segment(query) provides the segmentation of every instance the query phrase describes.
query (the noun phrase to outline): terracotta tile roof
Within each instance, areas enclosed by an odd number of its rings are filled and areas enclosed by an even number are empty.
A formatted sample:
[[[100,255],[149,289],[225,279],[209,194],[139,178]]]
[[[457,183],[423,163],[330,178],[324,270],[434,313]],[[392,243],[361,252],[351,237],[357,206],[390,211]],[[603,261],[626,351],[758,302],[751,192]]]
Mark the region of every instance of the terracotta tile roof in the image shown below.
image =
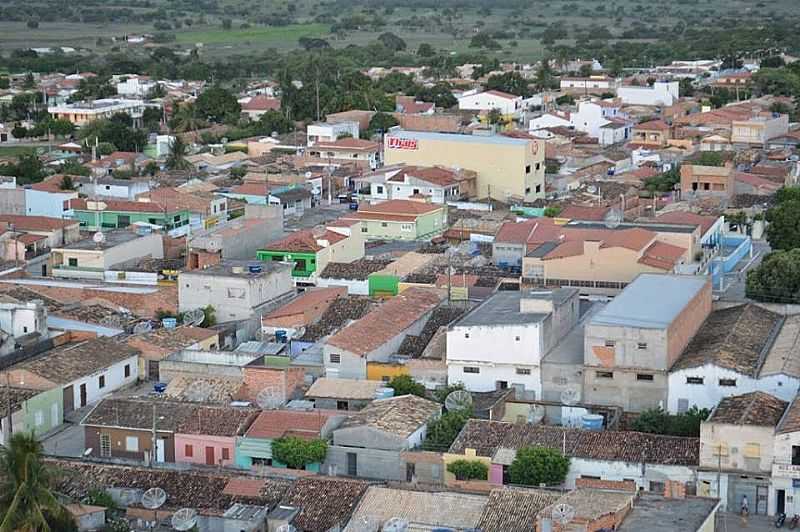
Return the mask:
[[[514,424],[488,420],[470,419],[451,446],[449,452],[455,454],[464,454],[465,449],[475,449],[478,456],[493,457],[499,448],[515,450],[525,446],[537,445],[561,451],[566,436],[566,456],[604,461],[623,461],[633,463],[644,462],[662,464],[697,466],[699,462],[699,439],[620,431],[592,431],[528,424]]]
[[[235,437],[249,422],[255,415],[255,410],[226,407],[204,407],[199,407],[189,416],[183,419],[177,426],[175,432],[181,434],[215,436],[222,437]]]
[[[329,378],[323,377],[316,380],[304,395],[308,398],[345,399],[368,400],[373,399],[378,388],[386,385],[381,381]]]
[[[783,324],[783,316],[749,303],[713,311],[708,317],[670,371],[692,368],[712,364],[754,377],[758,374],[767,352]]]
[[[434,108],[435,104],[430,102],[424,102],[418,101],[412,96],[403,96],[399,95],[394,98],[399,111],[404,113],[411,114],[425,113]]]
[[[186,402],[227,405],[238,397],[239,392],[243,385],[241,378],[206,377],[176,376],[170,380],[164,393],[165,398]],[[210,391],[202,396],[197,394],[198,386]]]
[[[230,192],[234,194],[248,195],[267,196],[269,193],[270,187],[269,183],[251,183],[245,183],[231,187]]]
[[[358,214],[367,213],[373,213],[382,215],[389,214],[412,215],[420,215],[425,214],[439,210],[444,208],[440,205],[423,202],[397,199],[399,200],[391,200],[370,205],[366,204],[360,204]]]
[[[713,410],[705,423],[712,423],[775,427],[781,419],[788,405],[789,404],[769,394],[759,391],[723,398]]]
[[[529,220],[522,222],[504,222],[495,236],[495,242],[500,243],[511,243],[520,245],[524,245],[528,240],[529,236],[538,222],[538,220]],[[547,222],[552,226],[552,221]]]
[[[150,358],[153,351],[158,353],[157,359],[172,353],[189,347],[197,343],[219,335],[219,331],[197,327],[186,327],[182,326],[174,329],[161,328],[144,334],[129,336],[126,341],[129,346],[142,350],[144,358]]]
[[[20,231],[35,231],[39,232],[52,231],[77,225],[80,223],[76,220],[66,220],[58,218],[53,218],[41,216],[0,214],[0,223],[4,223],[9,225],[13,225],[15,230]]]
[[[790,403],[781,420],[776,429],[776,433],[780,434],[784,433],[800,431],[800,396],[796,396]]]
[[[281,100],[278,98],[272,98],[262,95],[258,95],[253,97],[241,107],[243,111],[257,111],[280,110],[281,106]]]
[[[16,239],[20,242],[24,244],[29,244],[37,242],[43,240],[47,239],[47,236],[43,235],[37,235],[26,233],[18,236]]]
[[[322,429],[331,417],[343,414],[340,412],[315,409],[311,411],[279,410],[266,410],[261,412],[246,431],[245,438],[277,439],[291,432],[293,436],[309,439],[318,438]]]
[[[265,479],[255,478],[234,478],[229,480],[222,491],[222,494],[235,497],[238,496],[250,498],[256,498],[260,496],[261,490],[265,488],[266,483]]]
[[[46,178],[41,182],[30,185],[30,189],[44,192],[68,194],[73,194],[77,195],[77,192],[72,190],[64,190],[60,188],[62,182],[65,176],[63,175],[57,174]]]
[[[753,187],[766,189],[773,192],[776,191],[783,186],[783,185],[765,177],[760,176],[756,174],[741,172],[735,172],[734,177],[735,181],[747,184]]]
[[[794,315],[786,316],[782,327],[770,349],[766,359],[759,374],[761,376],[782,374],[792,377],[800,377],[800,315],[796,314]]]
[[[509,93],[497,90],[488,90],[483,93],[488,94],[509,100],[515,100],[521,97]]]
[[[135,212],[156,213],[164,213],[165,209],[169,214],[178,210],[183,210],[171,203],[165,203],[153,201],[149,202],[105,199],[98,202],[106,205],[105,211]],[[68,200],[72,208],[78,210],[89,210],[87,206],[87,200],[82,198]]]
[[[506,487],[499,489],[494,489],[490,492],[488,500],[477,526],[482,532],[529,532],[539,512],[546,507],[556,502],[562,495],[557,492],[543,490]]]
[[[649,130],[653,130],[666,131],[670,129],[670,126],[662,120],[652,120],[646,122],[635,125],[633,129]]]
[[[589,221],[603,221],[611,209],[610,207],[583,206],[577,205],[567,205],[559,214],[558,218],[563,218],[572,220]]]
[[[369,484],[363,481],[334,478],[314,477],[306,477],[295,480],[280,501],[280,505],[297,507],[301,510],[293,522],[297,528],[306,532],[325,532],[337,526],[344,528]]]
[[[717,222],[717,217],[701,215],[685,211],[672,211],[672,212],[660,214],[656,218],[656,222],[663,223],[692,225],[701,227],[701,235],[703,235]]]
[[[323,246],[319,245],[311,230],[302,230],[290,234],[282,239],[267,244],[264,249],[268,251],[295,252],[315,253],[323,249]]]
[[[338,429],[366,426],[385,432],[405,438],[409,436],[440,415],[442,407],[439,403],[413,395],[405,395],[390,398],[375,400],[357,413],[347,418]]]
[[[550,260],[583,255],[584,251],[584,241],[580,240],[572,240],[559,243],[554,242],[555,246],[542,257],[542,260]],[[551,243],[545,243],[540,246],[545,246],[550,247]]]
[[[358,139],[349,137],[340,139],[333,142],[319,142],[313,147],[317,149],[338,149],[347,150],[370,151],[377,152],[379,149],[379,143],[363,139]]]
[[[387,341],[399,335],[423,316],[433,310],[441,301],[441,296],[438,291],[430,289],[413,287],[383,303],[361,319],[352,323],[328,339],[327,345],[345,350],[357,355],[364,356],[377,349]]]
[[[14,387],[10,387],[3,385],[0,389],[0,404],[4,410],[3,416],[7,416],[7,408],[14,412],[26,401],[39,394],[41,391],[30,389]]]
[[[139,195],[136,198],[145,198],[158,203],[171,205],[174,207],[186,209],[192,212],[206,214],[210,213],[211,198],[202,196],[198,194],[171,187],[160,187]]]
[[[662,242],[655,241],[645,250],[644,254],[639,260],[640,263],[667,271],[671,271],[686,252],[687,250],[683,248]]]
[[[608,229],[579,229],[565,228],[563,232],[566,240],[597,241],[602,242],[601,247],[605,248],[612,247],[620,247],[636,251],[641,251],[653,241],[656,236],[655,233],[639,227],[620,230]]]
[[[315,288],[308,290],[298,297],[261,318],[265,322],[274,319],[293,315],[305,312],[305,311],[319,309],[323,307],[327,308],[331,301],[339,297],[344,297],[347,293],[346,287],[335,286],[324,288]]]
[[[77,343],[66,344],[47,351],[36,357],[10,367],[8,371],[25,370],[56,384],[68,384],[78,379],[109,367],[126,359],[136,357],[140,351],[110,338],[100,337],[94,339]]]
[[[181,423],[195,414],[199,406],[194,404],[171,401],[121,398],[106,398],[96,405],[81,421],[81,425],[113,427],[136,430],[151,430],[153,423],[153,407],[155,407],[156,423],[156,430],[163,432],[175,432]]]
[[[406,175],[420,179],[434,184],[440,186],[448,186],[458,184],[457,173],[454,171],[438,167],[410,166],[406,166],[386,181],[395,182],[403,182]]]

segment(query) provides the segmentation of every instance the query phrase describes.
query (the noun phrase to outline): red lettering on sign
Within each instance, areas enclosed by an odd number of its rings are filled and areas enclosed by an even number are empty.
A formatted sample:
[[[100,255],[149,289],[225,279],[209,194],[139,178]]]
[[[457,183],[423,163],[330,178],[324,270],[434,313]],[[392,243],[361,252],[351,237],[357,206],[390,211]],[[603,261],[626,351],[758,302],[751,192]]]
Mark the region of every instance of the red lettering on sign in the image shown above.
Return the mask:
[[[393,149],[416,150],[418,149],[418,143],[417,139],[396,137],[388,137],[387,144],[388,148]]]

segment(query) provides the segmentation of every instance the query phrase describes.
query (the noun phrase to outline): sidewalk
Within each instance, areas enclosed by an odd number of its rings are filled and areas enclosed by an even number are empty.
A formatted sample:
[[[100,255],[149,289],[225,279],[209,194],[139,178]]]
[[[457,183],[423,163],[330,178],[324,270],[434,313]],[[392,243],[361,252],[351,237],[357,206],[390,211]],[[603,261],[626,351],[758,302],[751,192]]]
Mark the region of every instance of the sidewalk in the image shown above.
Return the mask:
[[[740,515],[732,513],[718,513],[717,522],[716,532],[765,532],[768,530],[774,530],[774,517],[758,515],[753,515],[743,518]]]

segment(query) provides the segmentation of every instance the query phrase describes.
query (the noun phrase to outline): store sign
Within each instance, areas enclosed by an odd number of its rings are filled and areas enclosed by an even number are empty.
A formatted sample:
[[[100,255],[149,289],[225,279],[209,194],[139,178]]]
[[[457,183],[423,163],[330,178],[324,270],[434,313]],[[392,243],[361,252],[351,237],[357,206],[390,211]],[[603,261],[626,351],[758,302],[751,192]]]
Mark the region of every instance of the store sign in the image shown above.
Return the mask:
[[[787,464],[773,464],[773,476],[777,477],[784,478],[800,479],[800,466]]]
[[[387,144],[389,149],[416,150],[418,149],[418,143],[417,139],[397,137],[388,137]]]

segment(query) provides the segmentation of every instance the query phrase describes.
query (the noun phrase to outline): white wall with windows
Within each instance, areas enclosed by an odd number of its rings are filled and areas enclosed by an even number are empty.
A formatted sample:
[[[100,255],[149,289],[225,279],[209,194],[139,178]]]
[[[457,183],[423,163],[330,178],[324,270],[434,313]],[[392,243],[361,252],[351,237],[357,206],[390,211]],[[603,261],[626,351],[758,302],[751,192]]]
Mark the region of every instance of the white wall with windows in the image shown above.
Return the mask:
[[[757,391],[768,393],[785,401],[791,401],[797,394],[800,387],[800,379],[782,374],[777,374],[756,378],[712,364],[670,372],[668,379],[668,411],[672,413],[682,412],[693,406],[710,409],[716,406],[722,398]]]
[[[113,392],[128,385],[135,383],[138,377],[138,355],[125,359],[102,370],[86,376],[64,385],[62,389],[72,385],[74,397],[73,405],[76,409],[98,401]],[[81,400],[85,395],[85,401]]]

